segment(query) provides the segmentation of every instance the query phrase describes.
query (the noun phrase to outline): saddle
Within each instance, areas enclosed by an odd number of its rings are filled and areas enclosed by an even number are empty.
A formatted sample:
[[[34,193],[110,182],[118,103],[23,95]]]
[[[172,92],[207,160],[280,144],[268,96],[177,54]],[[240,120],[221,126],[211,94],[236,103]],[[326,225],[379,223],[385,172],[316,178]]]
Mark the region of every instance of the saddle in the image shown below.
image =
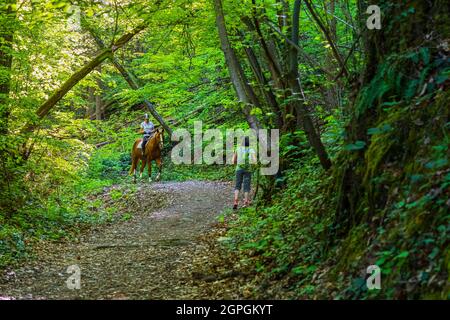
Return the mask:
[[[151,139],[152,135],[153,134],[145,134],[143,138],[140,143],[139,142],[138,148],[141,149],[142,153],[142,155],[145,155],[145,147],[148,141]]]

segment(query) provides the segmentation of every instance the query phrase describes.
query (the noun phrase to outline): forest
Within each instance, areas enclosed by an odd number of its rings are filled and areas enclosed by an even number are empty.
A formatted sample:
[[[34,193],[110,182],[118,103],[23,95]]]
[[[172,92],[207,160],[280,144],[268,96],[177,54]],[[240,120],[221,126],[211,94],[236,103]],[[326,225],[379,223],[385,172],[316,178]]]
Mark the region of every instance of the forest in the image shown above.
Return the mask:
[[[353,299],[450,299],[450,79],[450,2],[442,0],[132,0],[0,0],[0,300],[19,299]],[[235,147],[216,137],[232,130],[269,133],[258,140],[267,142],[267,155],[278,161],[275,172],[260,175],[267,162],[252,164],[250,202],[233,209],[233,193],[237,172],[233,163],[223,161]],[[140,129],[147,114],[157,131],[145,146],[158,152],[146,171],[134,173],[135,141],[143,137]],[[194,163],[177,163],[173,158],[181,143],[193,148]],[[196,157],[196,151],[214,153],[216,162]]]

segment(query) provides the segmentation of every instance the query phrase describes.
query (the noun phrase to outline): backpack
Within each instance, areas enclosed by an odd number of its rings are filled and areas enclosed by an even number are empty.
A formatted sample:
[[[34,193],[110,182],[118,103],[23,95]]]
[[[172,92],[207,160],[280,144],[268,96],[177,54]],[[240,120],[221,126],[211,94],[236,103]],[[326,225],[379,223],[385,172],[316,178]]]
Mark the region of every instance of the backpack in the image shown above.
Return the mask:
[[[245,149],[240,149],[241,154],[241,156],[243,152],[244,160],[244,162],[238,164],[239,168],[247,171],[250,171],[251,167],[250,160],[250,148],[248,147],[243,148]]]

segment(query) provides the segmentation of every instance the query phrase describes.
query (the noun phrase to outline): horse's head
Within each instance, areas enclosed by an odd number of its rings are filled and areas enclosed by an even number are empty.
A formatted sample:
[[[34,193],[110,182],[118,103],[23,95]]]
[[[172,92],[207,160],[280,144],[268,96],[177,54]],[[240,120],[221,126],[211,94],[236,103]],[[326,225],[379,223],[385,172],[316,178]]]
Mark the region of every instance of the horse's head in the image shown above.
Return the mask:
[[[155,132],[154,137],[157,143],[160,150],[164,149],[163,148],[163,147],[164,129],[162,127],[158,127]]]

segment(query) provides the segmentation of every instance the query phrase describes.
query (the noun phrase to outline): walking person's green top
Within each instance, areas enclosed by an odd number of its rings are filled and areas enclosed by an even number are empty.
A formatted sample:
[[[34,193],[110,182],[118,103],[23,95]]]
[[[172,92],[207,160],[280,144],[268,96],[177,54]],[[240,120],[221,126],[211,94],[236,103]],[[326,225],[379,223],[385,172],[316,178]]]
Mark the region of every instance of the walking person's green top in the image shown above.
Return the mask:
[[[236,148],[237,160],[236,167],[236,171],[241,170],[251,171],[252,167],[252,163],[254,163],[256,152],[255,154],[255,150],[249,147],[245,146],[239,146]]]

